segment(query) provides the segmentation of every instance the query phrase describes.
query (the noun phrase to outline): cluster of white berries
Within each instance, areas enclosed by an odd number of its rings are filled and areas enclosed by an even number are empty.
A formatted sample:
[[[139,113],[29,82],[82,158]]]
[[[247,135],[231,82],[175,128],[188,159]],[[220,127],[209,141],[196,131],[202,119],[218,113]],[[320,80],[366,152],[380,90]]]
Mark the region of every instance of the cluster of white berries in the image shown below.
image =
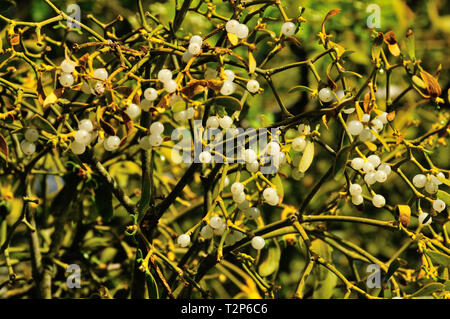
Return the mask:
[[[32,155],[36,150],[36,146],[35,142],[37,141],[39,137],[39,133],[36,129],[32,128],[27,128],[24,134],[25,139],[21,141],[20,145],[23,153],[28,156]]]
[[[380,133],[383,129],[384,125],[388,123],[387,116],[387,112],[382,113],[372,120],[370,120],[370,114],[365,114],[362,116],[361,121],[357,120],[352,120],[347,124],[347,128],[349,133],[354,136],[358,136],[362,142],[371,141],[376,141],[376,136],[370,131],[371,127],[375,132]]]
[[[301,136],[297,137],[293,140],[292,141],[291,145],[293,150],[299,152],[303,152],[306,146],[306,142],[305,135],[309,134],[310,132],[310,126],[306,124],[301,124],[298,126],[298,130]]]
[[[163,139],[161,135],[164,131],[164,126],[161,122],[157,121],[151,124],[149,130],[151,135],[147,135],[141,138],[139,142],[139,146],[143,149],[147,150],[157,146],[161,145]]]
[[[233,82],[235,78],[235,73],[231,70],[226,70],[224,71],[226,79],[223,84],[221,88],[220,93],[223,95],[230,95],[234,93],[236,89],[236,84]]]
[[[194,118],[195,113],[195,109],[192,107],[190,107],[185,110],[182,110],[174,113],[173,116],[175,121],[179,122],[183,122],[191,119]]]
[[[426,176],[423,174],[418,174],[414,176],[413,181],[413,185],[417,188],[425,188],[425,191],[430,194],[435,194],[437,193],[439,189],[439,185],[443,184],[442,183],[437,177],[438,176],[442,178],[445,178],[444,174],[441,172],[436,175],[430,175]]]
[[[391,167],[385,163],[381,163],[379,156],[373,154],[369,156],[365,159],[358,157],[352,159],[351,163],[351,167],[356,170],[362,170],[364,174],[364,181],[369,185],[375,184],[376,182],[380,183],[384,183],[387,179],[391,172]],[[352,203],[355,205],[361,205],[363,202],[363,198],[361,194],[362,190],[361,186],[357,184],[351,184],[349,190],[352,197]],[[379,208],[385,206],[385,198],[381,195],[377,194],[373,196],[372,202],[374,206]]]
[[[94,127],[92,123],[89,119],[84,119],[79,122],[78,131],[76,131],[74,136],[74,140],[71,144],[70,148],[74,154],[79,155],[84,153],[86,149],[86,146],[93,142],[97,135],[94,131]]]
[[[74,82],[74,78],[72,74],[72,73],[75,69],[75,62],[72,61],[68,59],[64,59],[60,65],[62,73],[59,78],[59,80],[60,84],[64,87],[68,87],[72,86]]]
[[[195,35],[190,38],[189,44],[187,49],[184,53],[182,57],[182,61],[186,63],[193,57],[199,54],[201,50],[202,44],[203,46],[203,41],[202,37],[198,35]]]
[[[233,34],[235,34],[238,38],[243,39],[248,37],[249,31],[248,27],[244,24],[239,23],[236,19],[231,19],[226,23],[225,27],[227,32]]]
[[[172,93],[176,91],[177,87],[177,85],[176,81],[172,79],[173,76],[171,71],[167,69],[161,69],[158,73],[158,80],[162,82],[164,86],[164,88],[168,93]]]
[[[248,202],[246,202],[246,195],[244,190],[244,186],[243,184],[239,182],[236,182],[232,184],[231,189],[232,196],[234,203],[235,201],[238,205],[241,204],[246,203],[248,206]]]

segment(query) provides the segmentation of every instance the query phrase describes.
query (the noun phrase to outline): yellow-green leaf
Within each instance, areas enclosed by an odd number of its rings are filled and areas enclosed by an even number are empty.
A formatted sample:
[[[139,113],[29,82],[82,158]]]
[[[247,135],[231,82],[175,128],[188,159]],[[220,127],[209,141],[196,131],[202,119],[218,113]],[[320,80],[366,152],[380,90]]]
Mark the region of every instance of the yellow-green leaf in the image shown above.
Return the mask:
[[[308,141],[299,164],[298,170],[302,173],[306,172],[310,166],[313,160],[314,156],[314,144],[312,141]]]
[[[56,103],[63,93],[63,89],[61,88],[57,89],[56,89],[47,96],[44,101],[43,106],[45,108],[50,105]]]
[[[407,205],[397,205],[397,207],[396,208],[399,214],[399,219],[403,226],[406,227],[409,225],[411,213],[411,208]]]
[[[259,265],[258,270],[259,274],[263,277],[269,276],[270,275],[274,273],[278,268],[280,263],[281,251],[279,246],[277,242],[275,240],[275,245],[268,248],[267,258]]]
[[[253,74],[255,72],[256,66],[257,66],[256,61],[252,53],[252,52],[249,51],[249,63],[248,61],[249,67],[249,74]]]
[[[450,267],[450,256],[444,254],[439,252],[429,250],[425,250],[424,253],[428,256],[429,256],[431,260],[435,263],[439,264],[445,267]]]
[[[237,45],[239,41],[237,35],[232,33],[227,33],[227,36],[230,42],[233,46]]]
[[[437,195],[437,197],[445,202],[447,206],[450,206],[450,194],[449,194],[446,192],[442,190],[438,190]]]

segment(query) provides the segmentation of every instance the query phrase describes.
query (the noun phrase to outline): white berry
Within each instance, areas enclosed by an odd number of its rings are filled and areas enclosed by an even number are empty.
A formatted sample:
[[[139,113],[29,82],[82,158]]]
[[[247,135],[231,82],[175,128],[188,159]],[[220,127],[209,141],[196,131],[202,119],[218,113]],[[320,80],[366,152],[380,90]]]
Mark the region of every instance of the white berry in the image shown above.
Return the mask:
[[[365,182],[370,185],[375,184],[377,180],[376,177],[376,173],[374,172],[369,172],[365,174],[364,177]]]
[[[363,128],[364,128],[362,123],[356,120],[353,120],[349,122],[347,126],[348,131],[351,135],[356,136],[360,134],[363,130]]]
[[[63,73],[60,77],[59,79],[60,83],[63,87],[68,87],[72,86],[74,82],[74,78],[73,78],[72,74],[68,73]]]
[[[169,82],[167,81],[172,80],[172,76],[173,76],[171,71],[167,69],[161,69],[158,73],[158,80],[162,82],[162,83]]]
[[[247,163],[246,166],[247,171],[251,173],[256,173],[259,169],[259,165],[258,161],[254,161],[254,162]]]
[[[258,92],[258,91],[260,87],[259,82],[255,80],[251,80],[247,82],[247,89],[250,93],[254,93]]]
[[[357,206],[362,204],[364,200],[363,196],[361,195],[355,195],[357,196],[352,196],[352,203]]]
[[[199,159],[201,163],[205,164],[210,163],[212,158],[211,153],[207,151],[204,151],[199,154]]]
[[[375,170],[375,168],[372,162],[368,161],[366,161],[363,165],[363,167],[362,168],[365,173],[371,172]]]
[[[86,148],[86,144],[75,141],[73,142],[72,142],[70,147],[73,153],[77,155],[83,154],[84,153]]]
[[[140,113],[140,109],[139,106],[133,103],[132,103],[127,107],[126,111],[127,115],[131,118],[129,119],[134,119],[138,117]]]
[[[199,54],[201,49],[201,45],[198,43],[193,42],[195,43],[190,43],[188,47],[188,51],[190,54],[195,55]]]
[[[227,32],[235,34],[237,34],[239,25],[239,22],[236,20],[232,19],[227,22],[225,26]]]
[[[70,59],[67,59],[63,60],[60,66],[62,71],[62,72],[67,73],[72,73],[74,71],[75,67],[75,63],[69,60]]]
[[[191,240],[189,235],[187,234],[181,234],[177,239],[177,244],[181,247],[185,248],[186,247],[190,244]]]
[[[248,27],[244,24],[239,24],[237,27],[236,34],[239,37],[237,38],[243,39],[248,37],[249,31]]]
[[[349,188],[349,191],[352,196],[356,196],[361,194],[362,192],[362,187],[358,184],[351,184]]]
[[[275,142],[271,142],[267,144],[267,154],[270,155],[275,155],[279,153],[280,151],[280,147],[279,143]]]
[[[263,238],[259,236],[256,236],[252,238],[251,243],[252,247],[257,250],[261,250],[265,246],[265,242],[264,238]]]
[[[437,200],[434,200],[432,205],[434,210],[436,210],[438,212],[442,212],[446,207],[446,206],[445,202],[439,199],[435,199]]]
[[[432,181],[427,181],[425,184],[425,191],[430,194],[434,194],[437,193],[438,189],[438,185]]]
[[[232,118],[228,116],[223,116],[225,117],[219,118],[219,124],[223,129],[227,129],[230,128],[233,123],[233,122]]]
[[[387,179],[387,175],[384,171],[379,169],[375,174],[376,181],[380,183],[384,183]]]
[[[257,160],[257,156],[256,152],[252,149],[246,149],[244,152],[244,156],[245,162],[250,163],[255,162]]]
[[[370,114],[365,113],[361,118],[361,122],[366,123],[370,121]]]
[[[150,134],[149,137],[149,142],[151,146],[156,147],[161,145],[163,140],[161,136],[162,135],[156,134]]]
[[[384,197],[381,195],[377,194],[373,196],[372,201],[373,205],[378,208],[380,208],[384,206],[386,202]]]
[[[200,45],[200,47],[203,43],[203,40],[201,36],[197,35],[195,35],[191,37],[190,40],[191,45],[192,43],[196,43]]]
[[[91,138],[91,137],[88,131],[84,130],[77,130],[74,136],[74,140],[79,143],[86,145],[90,142]]]
[[[24,135],[25,139],[30,142],[33,142],[37,141],[39,137],[39,133],[36,129],[32,128],[28,128],[25,132]]]
[[[275,189],[270,187],[269,187],[265,189],[264,189],[263,193],[263,197],[267,203],[268,202],[270,204],[274,203],[275,201],[278,202],[278,195]]]
[[[156,89],[152,88],[146,88],[144,92],[144,98],[147,100],[151,101],[155,101],[157,99],[158,95]]]
[[[423,212],[419,214],[418,218],[420,225],[426,226],[431,224],[432,220],[432,217],[428,214]]]
[[[207,119],[206,123],[206,127],[208,128],[217,129],[219,126],[219,120],[217,116],[211,116]]]
[[[91,132],[93,129],[93,123],[88,119],[84,119],[80,121],[78,128],[80,130],[84,130],[88,132]]]
[[[106,81],[106,80],[108,77],[108,73],[106,69],[102,68],[97,68],[99,69],[94,70],[93,76],[98,79],[103,80],[101,81]]]
[[[331,102],[332,101],[334,97],[330,88],[326,87],[320,90],[318,95],[320,100],[325,103]]]
[[[286,22],[282,25],[281,30],[282,34],[289,37],[294,35],[295,33],[296,27],[294,23],[290,22]]]
[[[374,168],[376,168],[380,165],[381,161],[382,160],[378,157],[380,156],[375,155],[371,155],[367,157],[367,161],[373,164]]]
[[[120,143],[120,138],[117,136],[110,136],[106,138],[103,144],[104,144],[104,146],[107,151],[111,151],[115,150],[119,147]]]
[[[207,225],[206,225],[201,229],[200,233],[200,237],[201,236],[206,239],[210,239],[212,238],[214,234],[214,230],[211,226]]]
[[[217,216],[213,216],[209,221],[209,225],[213,228],[216,229],[220,228],[223,223],[224,223],[221,217]]]
[[[155,122],[153,122],[150,126],[150,130],[151,134],[160,135],[162,134],[164,130],[164,126],[161,122],[157,121]]]
[[[426,176],[422,174],[418,174],[414,176],[413,181],[413,185],[417,188],[422,188],[424,187],[427,180]]]
[[[233,193],[232,195],[233,201],[237,203],[238,204],[240,204],[246,200],[246,197],[245,192],[241,191],[243,192]]]
[[[221,88],[220,93],[227,96],[233,94],[236,88],[236,85],[232,82],[227,80],[226,82],[225,80]]]
[[[177,87],[177,84],[175,80],[174,80],[171,79],[165,82],[164,83],[164,88],[168,93],[172,93],[176,91]]]
[[[385,172],[385,173],[388,177],[389,175],[390,174],[392,170],[390,166],[388,164],[384,163],[382,164],[378,167],[378,171],[381,171]]]
[[[305,139],[301,137],[296,137],[292,142],[292,149],[295,151],[301,152],[305,149],[306,145],[306,143]]]
[[[380,132],[383,128],[383,124],[380,119],[375,119],[371,121],[371,123],[374,129],[378,132]]]
[[[235,78],[235,73],[231,70],[226,70],[224,71],[225,75],[227,81],[231,81],[232,82]]]
[[[26,140],[22,140],[20,144],[22,150],[24,154],[28,156],[33,154],[36,150],[36,145],[33,143]]]
[[[257,219],[261,214],[260,209],[256,207],[251,207],[246,210],[245,215],[250,219]]]
[[[363,161],[365,160],[359,157],[355,157],[357,158],[352,159],[351,163],[351,167],[356,170],[360,170],[362,169],[365,162]]]

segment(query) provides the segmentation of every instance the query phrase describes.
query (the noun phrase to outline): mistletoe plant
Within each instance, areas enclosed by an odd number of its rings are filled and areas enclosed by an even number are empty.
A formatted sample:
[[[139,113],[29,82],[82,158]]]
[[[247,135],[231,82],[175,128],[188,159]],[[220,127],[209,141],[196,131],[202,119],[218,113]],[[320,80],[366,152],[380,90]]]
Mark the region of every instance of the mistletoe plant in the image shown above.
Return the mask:
[[[367,29],[367,41],[371,41],[367,72],[353,67],[351,50],[338,43],[326,23],[346,13],[338,9],[330,10],[316,30],[320,53],[290,62],[293,53],[313,44],[302,42],[302,26],[307,23],[304,8],[288,13],[281,0],[229,1],[176,1],[174,19],[166,23],[145,9],[141,0],[136,1],[137,26],[122,34],[116,30],[127,20],[120,16],[106,23],[91,14],[78,21],[49,0],[44,0],[55,16],[39,22],[18,21],[0,14],[4,25],[0,62],[0,187],[0,254],[8,276],[0,284],[7,296],[51,297],[212,298],[216,297],[257,298],[291,297],[300,298],[413,298],[421,296],[449,297],[450,233],[447,206],[450,201],[448,155],[449,114],[445,109],[438,78],[441,68],[431,75],[416,55],[414,33],[411,29],[398,41],[395,33]],[[261,110],[258,94],[277,102],[276,120],[252,128],[254,109]],[[183,28],[184,20],[197,15],[208,21],[207,28]],[[79,265],[80,290],[68,285],[71,266]],[[311,82],[295,84],[292,71],[312,76]],[[307,98],[292,108],[283,101],[296,94]],[[377,274],[380,278],[378,285],[369,285]],[[373,274],[366,271],[369,265],[380,271]],[[392,86],[403,88],[394,97]],[[289,93],[279,88],[290,85]]]

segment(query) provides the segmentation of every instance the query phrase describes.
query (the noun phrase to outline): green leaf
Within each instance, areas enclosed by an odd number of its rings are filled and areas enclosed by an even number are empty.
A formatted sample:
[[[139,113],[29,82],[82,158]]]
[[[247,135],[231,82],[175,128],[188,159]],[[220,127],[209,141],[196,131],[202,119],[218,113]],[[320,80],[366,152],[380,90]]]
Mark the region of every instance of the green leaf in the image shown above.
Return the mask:
[[[112,193],[108,185],[102,181],[98,180],[99,185],[95,190],[95,203],[97,211],[104,221],[108,221],[113,217]]]
[[[267,256],[267,258],[259,265],[258,270],[259,274],[263,277],[265,277],[270,275],[274,273],[278,268],[280,264],[281,251],[279,246],[277,242],[275,241],[275,246],[269,246]]]
[[[333,167],[333,178],[336,180],[340,179],[344,172],[345,167],[349,157],[349,154],[352,148],[350,144],[340,149],[337,154],[334,160]]]
[[[427,256],[429,256],[432,261],[445,267],[450,267],[450,256],[444,254],[439,252],[428,250],[426,250],[424,251]]]
[[[442,190],[438,190],[437,195],[437,197],[445,202],[447,206],[450,206],[450,194],[449,194],[446,192]]]
[[[227,110],[228,111],[232,113],[235,111],[239,111],[242,109],[242,105],[240,101],[237,99],[231,96],[217,96],[206,101],[205,104],[208,105],[213,104],[220,105],[224,106]]]
[[[410,58],[413,62],[416,60],[415,53],[415,38],[414,33],[410,28],[407,32],[406,37],[406,45],[408,54]]]
[[[300,86],[295,86],[290,89],[289,89],[288,93],[290,93],[298,91],[302,91],[310,93],[313,93],[314,91],[314,90],[308,87],[299,85]]]
[[[300,161],[298,169],[300,173],[302,173],[306,172],[312,163],[314,156],[314,142],[310,141],[308,141]]]
[[[171,110],[175,113],[182,111],[186,109],[186,105],[185,101],[181,100],[177,102],[172,105]]]
[[[281,179],[280,175],[276,174],[270,181],[275,185],[277,193],[282,201],[284,197],[284,188],[283,183]]]
[[[413,294],[412,293],[411,297],[428,296],[437,291],[442,290],[446,287],[445,286],[444,284],[434,282],[427,285],[417,291]]]
[[[149,270],[148,269],[145,273],[145,277],[147,282],[147,287],[150,300],[151,299],[158,299],[159,297],[159,292],[157,284],[153,276]]]
[[[37,129],[41,129],[47,132],[52,134],[57,135],[57,131],[49,121],[45,119],[41,116],[37,114],[35,114],[31,120],[31,122]]]

